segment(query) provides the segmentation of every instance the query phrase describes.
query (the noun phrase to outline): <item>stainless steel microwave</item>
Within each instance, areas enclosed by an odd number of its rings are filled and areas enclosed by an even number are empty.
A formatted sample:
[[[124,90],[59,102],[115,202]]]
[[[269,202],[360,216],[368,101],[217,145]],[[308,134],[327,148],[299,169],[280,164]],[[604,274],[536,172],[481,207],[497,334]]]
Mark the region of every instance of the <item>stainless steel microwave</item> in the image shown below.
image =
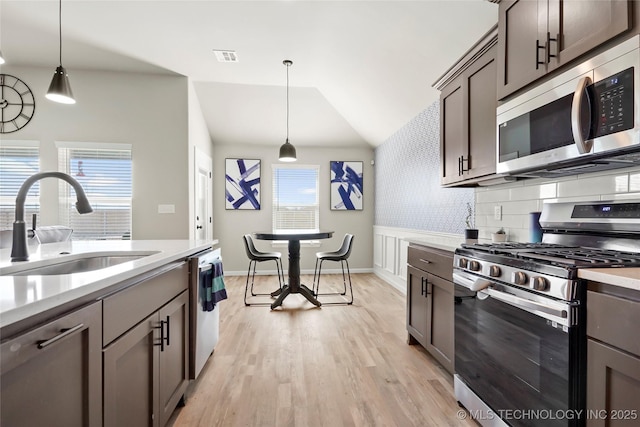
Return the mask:
[[[640,36],[635,36],[500,105],[497,110],[497,173],[519,176],[560,176],[637,165],[640,159]]]

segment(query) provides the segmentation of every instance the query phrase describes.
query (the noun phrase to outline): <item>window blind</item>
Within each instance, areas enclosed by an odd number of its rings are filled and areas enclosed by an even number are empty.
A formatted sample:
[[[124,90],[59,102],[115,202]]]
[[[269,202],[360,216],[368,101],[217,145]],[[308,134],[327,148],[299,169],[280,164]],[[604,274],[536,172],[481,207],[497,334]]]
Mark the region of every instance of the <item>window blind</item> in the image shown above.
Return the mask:
[[[38,146],[12,146],[8,143],[4,142],[0,148],[0,229],[4,230],[8,229],[12,229],[12,225],[15,219],[15,207],[16,197],[21,186],[28,177],[39,172],[40,167]],[[33,214],[39,213],[40,207],[39,199],[40,191],[39,181],[37,181],[28,192],[25,205],[25,221],[29,224],[28,228],[32,227],[30,221]]]
[[[131,239],[132,199],[132,159],[130,146],[121,149],[113,148],[89,148],[84,144],[76,148],[69,146],[58,148],[59,170],[67,173],[75,178],[82,186],[93,209],[92,214],[79,215],[75,207],[76,199],[75,191],[65,182],[60,183],[60,218],[63,224],[73,228],[73,240],[114,239]]]
[[[319,231],[318,175],[319,167],[314,165],[273,165],[273,202],[272,225],[273,231]]]

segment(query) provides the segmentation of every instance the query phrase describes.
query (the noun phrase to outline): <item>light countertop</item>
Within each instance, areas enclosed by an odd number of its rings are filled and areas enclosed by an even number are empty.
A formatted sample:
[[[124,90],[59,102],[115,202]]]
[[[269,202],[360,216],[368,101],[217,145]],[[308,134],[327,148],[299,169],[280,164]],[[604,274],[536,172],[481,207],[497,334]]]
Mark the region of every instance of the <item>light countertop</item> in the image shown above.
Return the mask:
[[[117,284],[128,279],[209,248],[217,244],[217,240],[200,241],[190,240],[116,240],[112,241],[73,241],[61,243],[51,243],[29,248],[30,252],[29,261],[11,263],[10,258],[10,248],[0,250],[0,329],[12,324],[90,295],[99,294],[102,290],[106,294]],[[29,265],[35,267],[49,263],[54,259],[73,258],[79,255],[94,252],[105,254],[122,251],[144,253],[154,253],[138,259],[98,270],[79,273],[59,275],[37,275],[11,276],[12,270],[16,266]]]
[[[640,268],[602,268],[598,269],[580,269],[578,276],[581,278],[588,280],[622,287],[640,291]]]
[[[464,239],[461,239],[460,243],[451,242],[447,241],[434,241],[433,239],[419,238],[415,238],[411,237],[411,238],[404,239],[410,243],[434,248],[439,249],[446,251],[454,252],[460,245],[460,244],[464,242]]]

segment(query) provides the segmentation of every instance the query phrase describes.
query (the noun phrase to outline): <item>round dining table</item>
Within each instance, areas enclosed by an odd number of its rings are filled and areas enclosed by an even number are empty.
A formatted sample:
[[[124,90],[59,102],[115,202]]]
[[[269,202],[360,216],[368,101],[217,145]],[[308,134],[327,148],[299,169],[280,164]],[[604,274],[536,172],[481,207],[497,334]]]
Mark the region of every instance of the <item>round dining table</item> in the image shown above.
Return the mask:
[[[281,292],[272,294],[278,298],[271,304],[271,309],[274,309],[282,304],[283,301],[289,294],[296,293],[302,294],[306,299],[319,308],[322,303],[316,299],[312,290],[300,283],[300,241],[305,240],[314,240],[331,238],[334,231],[296,232],[278,231],[280,232],[254,232],[253,234],[256,239],[263,240],[288,240],[288,258],[289,262],[288,271],[288,283],[283,287]]]

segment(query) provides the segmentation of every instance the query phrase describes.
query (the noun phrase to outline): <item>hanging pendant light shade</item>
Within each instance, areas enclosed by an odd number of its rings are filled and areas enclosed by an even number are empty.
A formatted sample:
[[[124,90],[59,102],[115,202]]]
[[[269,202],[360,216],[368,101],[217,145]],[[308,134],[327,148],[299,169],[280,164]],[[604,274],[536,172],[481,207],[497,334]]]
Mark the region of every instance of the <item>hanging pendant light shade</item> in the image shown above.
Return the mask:
[[[295,148],[289,141],[289,75],[288,71],[293,62],[289,60],[284,60],[283,63],[287,68],[287,104],[286,115],[287,119],[286,124],[286,140],[284,144],[280,147],[279,154],[279,160],[285,162],[293,162],[297,160],[296,152]]]
[[[47,93],[46,98],[55,102],[67,104],[75,104],[75,100],[69,83],[68,75],[65,69],[62,65],[62,39],[61,18],[62,0],[59,0],[59,61],[60,65],[56,68],[55,72]]]

